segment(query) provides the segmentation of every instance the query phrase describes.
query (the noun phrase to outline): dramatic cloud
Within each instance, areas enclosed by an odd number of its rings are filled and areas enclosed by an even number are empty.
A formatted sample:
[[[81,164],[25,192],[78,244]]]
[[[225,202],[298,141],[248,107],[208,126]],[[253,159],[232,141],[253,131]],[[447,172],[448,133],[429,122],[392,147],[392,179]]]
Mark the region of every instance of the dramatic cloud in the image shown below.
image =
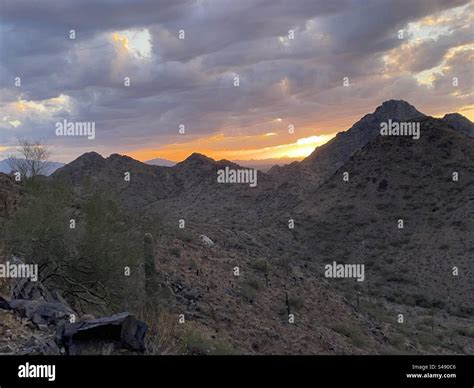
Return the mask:
[[[375,2],[310,0],[290,1],[252,0],[155,0],[117,1],[67,0],[19,1],[7,0],[2,2],[0,16],[0,93],[0,155],[9,153],[19,137],[42,138],[54,147],[56,160],[68,161],[85,151],[94,150],[108,154],[114,152],[128,153],[144,160],[159,156],[180,160],[192,151],[207,152],[210,156],[245,159],[303,155],[389,98],[405,99],[425,113],[436,115],[456,110],[472,118],[473,45],[472,40],[473,5],[466,0],[388,0]],[[65,120],[95,123],[96,136],[93,141],[82,137],[57,137],[54,123]],[[295,134],[287,132],[290,125],[295,127]],[[351,86],[342,85],[346,76]],[[184,124],[185,134],[177,132]],[[76,39],[69,39],[73,29]]]

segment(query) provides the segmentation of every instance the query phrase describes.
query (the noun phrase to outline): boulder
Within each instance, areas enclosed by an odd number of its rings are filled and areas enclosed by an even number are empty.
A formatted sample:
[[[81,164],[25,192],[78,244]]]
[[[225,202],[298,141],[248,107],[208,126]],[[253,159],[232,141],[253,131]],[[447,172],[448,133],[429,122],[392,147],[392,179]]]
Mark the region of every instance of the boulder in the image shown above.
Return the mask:
[[[60,355],[60,350],[53,338],[46,338],[39,335],[32,335],[22,348],[15,353],[18,355],[29,355],[27,356],[36,355]]]
[[[210,247],[214,246],[214,242],[208,237],[205,235],[201,235],[200,234],[199,239],[204,246]]]
[[[41,281],[33,281],[28,278],[15,278],[10,280],[11,286],[10,284],[11,292],[10,299],[41,300],[54,303],[59,303],[69,307],[67,302],[58,290],[48,290]],[[13,255],[10,257],[10,262],[17,265],[25,264],[23,260]]]
[[[64,347],[68,355],[100,354],[104,355],[111,354],[121,349],[132,352],[143,352],[145,347],[144,344],[144,338],[148,327],[144,322],[137,320],[134,316],[127,312],[123,312],[109,317],[93,319],[86,322],[68,323],[58,328],[56,335],[56,340],[59,345]]]
[[[60,303],[54,303],[37,300],[14,299],[8,302],[9,308],[15,311],[20,317],[27,318],[36,325],[58,325],[66,322],[70,320],[71,315],[75,314],[71,308]]]

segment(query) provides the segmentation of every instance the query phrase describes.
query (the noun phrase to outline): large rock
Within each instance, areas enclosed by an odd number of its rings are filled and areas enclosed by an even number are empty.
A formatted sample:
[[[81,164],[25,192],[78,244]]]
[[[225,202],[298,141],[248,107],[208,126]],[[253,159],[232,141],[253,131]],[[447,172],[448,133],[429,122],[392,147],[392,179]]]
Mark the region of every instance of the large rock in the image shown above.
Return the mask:
[[[0,309],[0,355],[60,355],[61,353],[59,348],[55,341],[54,330],[50,327],[45,326],[40,330],[34,328],[30,321],[22,319],[12,310],[6,310]]]
[[[15,299],[8,302],[9,308],[15,311],[19,316],[30,319],[35,325],[58,325],[66,322],[70,320],[71,315],[75,314],[73,310],[63,304],[47,302],[39,300],[33,300]]]
[[[10,280],[10,299],[40,300],[53,303],[59,303],[70,308],[67,302],[58,290],[48,290],[40,280],[34,281],[28,278],[14,278]],[[20,265],[25,264],[23,260],[16,256],[12,255],[9,261],[16,265]]]
[[[143,322],[138,320],[128,312],[124,312],[119,314],[104,318],[95,319],[84,322],[72,323],[68,323],[58,328],[57,335],[57,341],[59,345],[64,347],[68,355],[102,354],[104,355],[111,354],[122,349],[133,352],[144,352],[144,339],[148,326]]]
[[[199,239],[202,245],[207,246],[205,247],[210,247],[214,246],[214,242],[208,237],[205,235],[201,235],[200,234]]]

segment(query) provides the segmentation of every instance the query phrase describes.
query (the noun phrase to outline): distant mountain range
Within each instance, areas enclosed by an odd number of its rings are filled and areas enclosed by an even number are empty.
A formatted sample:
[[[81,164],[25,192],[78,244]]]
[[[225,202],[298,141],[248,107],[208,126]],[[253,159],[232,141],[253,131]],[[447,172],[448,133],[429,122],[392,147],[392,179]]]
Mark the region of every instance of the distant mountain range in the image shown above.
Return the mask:
[[[64,166],[65,165],[64,163],[54,162],[47,162],[47,165],[45,169],[45,175],[49,176],[50,175],[58,169]],[[8,159],[3,159],[5,160],[0,160],[0,172],[3,173],[8,174],[12,171],[10,166],[8,163]]]
[[[166,159],[158,158],[154,158],[154,159],[146,161],[145,163],[151,165],[161,166],[168,167],[174,166],[177,163]]]
[[[232,162],[244,167],[246,167],[261,170],[259,171],[265,172],[274,166],[282,166],[300,160],[300,158],[270,158],[266,159],[253,160],[255,159],[247,160],[232,160]],[[146,164],[159,166],[172,167],[178,163],[165,159],[160,158],[156,158],[145,162]]]
[[[287,165],[273,167],[266,173],[258,173],[258,190],[250,190],[241,184],[231,188],[227,185],[219,185],[215,179],[216,170],[227,167],[239,168],[240,164],[225,160],[216,161],[204,155],[194,153],[185,160],[170,166],[173,162],[158,158],[144,164],[127,156],[115,154],[105,158],[94,152],[84,154],[55,173],[56,176],[63,175],[73,179],[74,184],[79,184],[87,176],[97,180],[97,187],[105,185],[104,189],[117,180],[123,171],[135,171],[134,184],[130,185],[122,183],[124,195],[136,190],[133,196],[161,199],[173,197],[176,202],[178,197],[190,196],[189,202],[175,204],[181,208],[188,207],[191,212],[199,211],[204,218],[213,212],[204,205],[207,201],[203,200],[203,206],[197,209],[195,205],[196,194],[205,198],[225,196],[229,190],[246,193],[246,200],[261,201],[263,197],[267,198],[264,206],[259,210],[271,212],[276,208],[280,208],[283,201],[285,208],[296,205],[309,196],[366,145],[379,137],[380,123],[390,121],[419,121],[428,117],[407,102],[399,100],[390,100],[385,102],[372,113],[366,115],[348,130],[340,133],[326,144],[316,148],[312,154],[300,162],[295,161]],[[437,121],[463,134],[471,134],[473,124],[461,114],[449,114]],[[241,161],[247,167],[260,161]],[[138,206],[141,200],[127,201]],[[149,187],[144,192],[141,185]],[[227,206],[239,206],[235,203]]]
[[[263,172],[267,172],[283,181],[289,180],[298,181],[302,175],[312,176],[314,182],[331,174],[335,168],[339,167],[358,149],[362,147],[378,135],[380,122],[386,121],[390,118],[394,120],[403,121],[426,116],[407,102],[400,100],[390,100],[385,102],[372,113],[365,116],[348,130],[338,133],[336,137],[325,144],[316,148],[313,153],[302,161],[298,158],[274,158],[255,160],[233,160],[232,162],[244,167],[257,169]],[[470,120],[458,113],[448,113],[441,120],[450,125],[458,131],[474,138],[474,125]],[[162,158],[154,158],[143,163],[150,165],[165,167],[173,167],[178,163]],[[52,161],[47,164],[46,175],[50,175],[66,164]],[[6,159],[0,161],[0,172],[9,174],[11,170]]]
[[[283,166],[291,163],[296,162],[301,160],[301,158],[267,158],[269,159],[249,160],[231,160],[235,163],[245,167],[257,169],[263,172],[267,172],[269,170],[274,166]]]

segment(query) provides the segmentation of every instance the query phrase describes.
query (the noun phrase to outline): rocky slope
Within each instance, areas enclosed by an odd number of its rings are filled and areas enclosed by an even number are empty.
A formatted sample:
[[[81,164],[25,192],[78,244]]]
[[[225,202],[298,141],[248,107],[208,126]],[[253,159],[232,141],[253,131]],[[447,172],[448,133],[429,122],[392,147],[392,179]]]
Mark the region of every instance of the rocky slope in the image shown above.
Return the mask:
[[[399,137],[378,137],[354,155],[320,189],[315,198],[299,205],[294,210],[295,218],[301,219],[301,228],[307,232],[306,238],[314,255],[324,262],[337,258],[351,262],[365,262],[371,271],[365,286],[384,298],[402,303],[407,302],[439,307],[449,311],[462,310],[472,316],[474,305],[471,296],[474,292],[472,262],[474,247],[472,236],[474,229],[474,140],[456,132],[441,120],[426,118],[421,120],[421,138],[417,140]],[[458,277],[452,274],[453,267],[458,267],[462,273]],[[342,180],[345,171],[349,174],[349,181]],[[403,229],[398,228],[399,219],[403,219]],[[340,243],[342,235],[344,243]]]

